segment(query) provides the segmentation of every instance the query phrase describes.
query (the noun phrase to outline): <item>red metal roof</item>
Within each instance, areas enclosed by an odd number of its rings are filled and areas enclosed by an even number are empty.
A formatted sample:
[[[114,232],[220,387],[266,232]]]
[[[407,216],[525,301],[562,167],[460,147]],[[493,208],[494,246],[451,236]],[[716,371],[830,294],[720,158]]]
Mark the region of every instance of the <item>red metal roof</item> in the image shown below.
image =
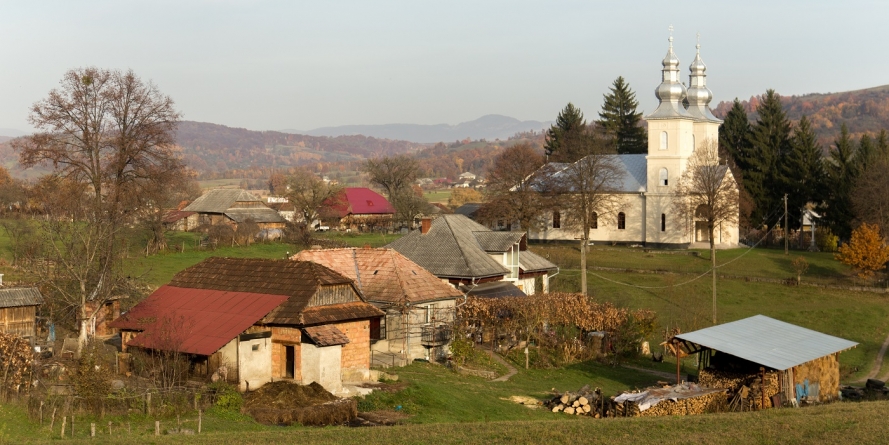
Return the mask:
[[[341,196],[337,198],[337,202],[332,206],[340,218],[351,214],[394,214],[396,209],[381,195],[368,188],[345,188]]]
[[[127,345],[163,350],[169,350],[202,355],[211,355],[288,299],[288,296],[257,293],[174,287],[165,284],[126,314],[111,323],[111,327],[144,331],[128,341]]]

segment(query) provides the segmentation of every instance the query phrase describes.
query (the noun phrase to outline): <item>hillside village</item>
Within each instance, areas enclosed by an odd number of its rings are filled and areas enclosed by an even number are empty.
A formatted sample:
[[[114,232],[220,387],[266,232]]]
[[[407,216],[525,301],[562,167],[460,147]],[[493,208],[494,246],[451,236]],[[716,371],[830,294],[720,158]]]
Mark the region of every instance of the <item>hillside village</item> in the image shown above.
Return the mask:
[[[607,434],[617,443],[664,425],[681,430],[686,415],[718,436],[736,428],[757,428],[801,442],[806,415],[860,424],[889,411],[885,294],[889,288],[886,199],[889,138],[885,129],[843,128],[825,145],[824,120],[788,113],[773,89],[752,101],[715,107],[700,42],[690,63],[678,58],[671,30],[658,82],[652,82],[658,103],[651,113],[636,112],[636,95],[622,76],[614,81],[595,120],[569,102],[545,132],[519,132],[507,139],[420,143],[363,137],[264,133],[185,122],[159,88],[128,71],[76,68],[30,111],[36,132],[4,142],[17,167],[0,170],[0,405],[10,441],[99,440],[130,442],[205,440],[331,441],[355,439],[429,443],[429,428],[464,428],[451,441],[472,442],[500,433],[517,442],[567,435]],[[80,112],[99,99],[108,101],[99,124]],[[151,104],[152,114],[132,116],[120,111],[135,102]],[[260,152],[234,150],[222,158],[231,137]]]

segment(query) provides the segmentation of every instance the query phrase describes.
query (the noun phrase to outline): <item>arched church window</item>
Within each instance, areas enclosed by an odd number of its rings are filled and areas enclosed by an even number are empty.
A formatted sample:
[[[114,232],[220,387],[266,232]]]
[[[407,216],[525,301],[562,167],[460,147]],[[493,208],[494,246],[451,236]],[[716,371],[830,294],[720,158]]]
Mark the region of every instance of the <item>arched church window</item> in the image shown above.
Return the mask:
[[[597,212],[592,212],[590,216],[590,228],[593,229],[597,229],[598,227],[598,217]]]
[[[618,212],[617,220],[618,230],[623,230],[625,229],[626,221],[626,217],[624,212],[620,212],[619,214]]]
[[[659,171],[659,182],[658,182],[660,186],[667,186],[668,184],[668,170],[665,168],[661,168]]]
[[[692,141],[692,152],[694,152],[696,148],[696,139],[694,135],[691,135]]]
[[[665,131],[660,133],[660,150],[667,150],[668,148],[668,133]]]

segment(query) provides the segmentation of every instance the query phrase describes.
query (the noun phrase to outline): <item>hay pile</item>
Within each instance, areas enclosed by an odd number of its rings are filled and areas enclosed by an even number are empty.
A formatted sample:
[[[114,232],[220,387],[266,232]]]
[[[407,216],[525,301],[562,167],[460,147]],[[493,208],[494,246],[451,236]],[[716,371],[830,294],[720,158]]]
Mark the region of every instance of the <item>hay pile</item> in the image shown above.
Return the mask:
[[[269,425],[280,425],[285,426],[297,423],[308,426],[321,426],[345,423],[354,420],[357,416],[357,401],[353,399],[342,399],[338,398],[326,390],[320,385],[314,382],[308,385],[300,385],[283,381],[266,384],[257,390],[246,395],[243,412],[253,417],[257,422]]]
[[[821,358],[800,365],[793,368],[793,384],[801,384],[806,381],[819,383],[820,388],[818,401],[825,402],[833,400],[837,398],[839,390],[840,382],[839,366],[835,355],[828,355]]]

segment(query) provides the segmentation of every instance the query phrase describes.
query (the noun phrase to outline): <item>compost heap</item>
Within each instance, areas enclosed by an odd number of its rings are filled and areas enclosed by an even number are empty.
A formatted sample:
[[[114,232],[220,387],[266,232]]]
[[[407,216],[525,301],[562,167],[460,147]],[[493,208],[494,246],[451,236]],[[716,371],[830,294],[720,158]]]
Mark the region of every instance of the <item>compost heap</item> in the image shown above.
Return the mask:
[[[314,382],[308,385],[300,385],[283,381],[265,384],[257,390],[246,395],[243,411],[253,417],[257,422],[269,425],[280,425],[285,426],[297,423],[308,426],[321,426],[345,423],[354,420],[357,416],[357,402],[353,399],[340,399],[326,390],[319,384]]]

